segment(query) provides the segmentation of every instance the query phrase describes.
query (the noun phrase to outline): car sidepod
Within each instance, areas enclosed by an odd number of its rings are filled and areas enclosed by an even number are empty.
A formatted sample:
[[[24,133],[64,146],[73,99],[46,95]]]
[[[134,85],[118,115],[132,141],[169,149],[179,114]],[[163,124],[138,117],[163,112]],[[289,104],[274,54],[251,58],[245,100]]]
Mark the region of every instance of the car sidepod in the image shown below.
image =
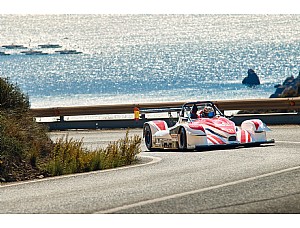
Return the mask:
[[[150,121],[145,123],[144,125],[143,136],[145,139],[146,145],[149,150],[154,149],[159,149],[168,148],[177,149],[178,145],[177,144],[177,139],[172,138],[170,131],[166,122],[161,120],[156,120],[154,121]],[[151,145],[149,145],[149,141],[151,141]],[[149,134],[149,130],[150,128],[150,132]]]
[[[186,141],[187,147],[187,149],[195,149],[197,145],[203,146],[207,146],[208,144],[207,136],[204,127],[200,124],[195,123],[191,123],[189,125],[185,125],[181,126],[184,127],[186,132],[186,137],[187,143]]]
[[[248,130],[243,129],[240,127],[236,127],[237,139],[237,141],[241,144],[250,143],[254,141],[252,136],[251,136],[250,132],[246,131]]]
[[[250,142],[265,142],[267,141],[267,137],[266,132],[270,131],[270,129],[265,125],[267,124],[263,123],[260,119],[250,119],[252,120],[247,120],[242,123],[241,126],[241,131],[246,133],[245,134],[247,135],[246,138],[249,138],[249,134],[250,134],[251,140]],[[250,141],[243,141],[244,137],[243,138],[244,134],[242,134],[241,139],[242,140],[241,143],[246,143]]]

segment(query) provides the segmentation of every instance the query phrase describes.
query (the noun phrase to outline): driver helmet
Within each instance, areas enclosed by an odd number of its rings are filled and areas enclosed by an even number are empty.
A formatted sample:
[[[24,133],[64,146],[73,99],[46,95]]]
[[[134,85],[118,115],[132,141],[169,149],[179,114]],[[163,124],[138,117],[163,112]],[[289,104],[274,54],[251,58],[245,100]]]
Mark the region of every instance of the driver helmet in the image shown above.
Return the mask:
[[[209,117],[210,118],[214,117],[215,113],[214,114],[214,109],[212,107],[208,106],[206,106],[205,108],[204,106],[203,113],[204,118],[205,117]]]

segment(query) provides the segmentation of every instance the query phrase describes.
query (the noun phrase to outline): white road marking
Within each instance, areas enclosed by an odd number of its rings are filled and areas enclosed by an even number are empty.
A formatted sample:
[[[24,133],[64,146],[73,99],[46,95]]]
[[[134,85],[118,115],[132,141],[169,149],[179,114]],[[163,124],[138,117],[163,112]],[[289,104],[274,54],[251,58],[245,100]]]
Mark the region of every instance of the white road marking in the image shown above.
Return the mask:
[[[300,142],[288,141],[277,141],[276,139],[275,143],[278,142],[283,143],[296,144],[300,144]]]
[[[293,167],[264,174],[252,177],[239,180],[218,185],[196,190],[180,193],[167,196],[163,197],[139,202],[131,204],[113,208],[96,212],[93,213],[102,214],[114,213],[119,211],[128,209],[136,207],[163,201],[176,198],[185,196],[193,194],[207,191],[220,188],[234,185],[246,182],[255,180],[261,178],[270,176],[286,172],[291,171],[298,169],[300,169],[300,166],[295,166],[297,167]]]

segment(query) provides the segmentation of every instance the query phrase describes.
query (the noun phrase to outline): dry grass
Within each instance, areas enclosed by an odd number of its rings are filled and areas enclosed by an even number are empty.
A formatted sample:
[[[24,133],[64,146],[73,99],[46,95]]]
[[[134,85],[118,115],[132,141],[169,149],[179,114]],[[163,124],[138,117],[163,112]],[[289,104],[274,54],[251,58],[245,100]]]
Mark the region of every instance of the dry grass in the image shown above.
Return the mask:
[[[54,148],[51,152],[50,159],[45,165],[44,167],[52,176],[60,175],[106,169],[111,168],[132,164],[136,159],[137,154],[140,153],[141,149],[140,145],[141,143],[141,137],[136,135],[129,138],[127,130],[125,137],[115,142],[110,143],[105,149],[101,148],[93,151],[89,151],[83,147],[83,140],[76,141],[67,137],[65,139],[61,138],[56,141]]]

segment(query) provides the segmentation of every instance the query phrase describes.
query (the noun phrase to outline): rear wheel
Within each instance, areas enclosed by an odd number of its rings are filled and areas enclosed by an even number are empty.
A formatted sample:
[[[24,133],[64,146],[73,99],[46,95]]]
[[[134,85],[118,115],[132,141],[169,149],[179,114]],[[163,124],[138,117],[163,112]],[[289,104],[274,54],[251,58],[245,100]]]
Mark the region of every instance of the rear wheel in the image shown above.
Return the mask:
[[[144,131],[145,143],[148,150],[152,150],[152,134],[151,129],[149,125],[146,125],[144,129]]]
[[[187,148],[187,139],[186,132],[185,128],[181,127],[183,128],[180,128],[179,132],[179,136],[178,145],[179,150],[186,150]]]

